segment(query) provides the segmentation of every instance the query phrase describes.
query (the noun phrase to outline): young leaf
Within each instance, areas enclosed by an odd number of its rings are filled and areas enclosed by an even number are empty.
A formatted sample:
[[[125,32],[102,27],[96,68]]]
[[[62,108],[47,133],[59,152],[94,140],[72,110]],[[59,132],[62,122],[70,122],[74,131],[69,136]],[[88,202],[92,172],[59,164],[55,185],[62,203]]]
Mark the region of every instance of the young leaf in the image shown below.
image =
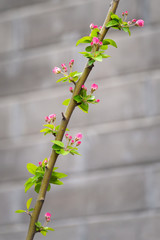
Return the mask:
[[[118,15],[114,14],[111,14],[111,19],[115,19],[119,21],[120,17],[119,19]]]
[[[103,59],[101,55],[96,56],[98,57],[93,57],[94,60],[102,62],[102,58]]]
[[[41,183],[37,183],[39,184],[35,184],[35,190],[34,188],[35,192],[39,193],[40,187],[41,187]]]
[[[126,32],[128,32],[128,33],[130,37],[131,33],[129,27],[122,27],[122,30]]]
[[[76,95],[76,97],[75,95],[73,99],[78,103],[81,103],[82,101],[82,97],[80,95]]]
[[[54,140],[50,141],[57,145],[61,147],[62,149],[64,147],[64,143],[60,141]]]
[[[110,21],[109,21],[106,26],[106,27],[110,27],[119,25],[119,22],[115,19]]]
[[[65,155],[69,154],[69,151],[64,151],[66,150],[62,149],[60,150],[60,154]]]
[[[67,100],[64,100],[62,104],[66,106],[68,106],[68,105],[70,101],[70,99],[65,99]]]
[[[47,127],[49,128],[54,129],[54,125],[52,124],[46,124],[42,126]]]
[[[28,171],[32,174],[35,175],[35,172],[37,168],[37,166],[31,163],[28,163],[27,166]]]
[[[79,107],[79,108],[86,113],[88,113],[88,109],[89,107],[88,103],[81,102],[83,103],[77,106]]]
[[[60,78],[60,79],[55,82],[57,83],[63,81],[64,82],[68,80],[68,77],[64,77]]]
[[[88,61],[88,65],[90,66],[96,61],[92,59],[91,59]]]
[[[51,187],[50,183],[47,188],[47,191],[50,191]]]
[[[27,212],[25,210],[16,210],[15,213],[20,213]]]
[[[25,193],[35,184],[32,182],[27,182],[29,183],[25,183]]]
[[[89,36],[84,36],[86,37],[83,37],[77,41],[76,46],[77,46],[81,43],[90,43],[92,40],[93,39]]]
[[[28,199],[28,200],[26,204],[27,210],[29,209],[32,201],[32,198]]]
[[[46,230],[55,231],[54,229],[49,227],[45,227]]]
[[[105,39],[104,42],[107,41],[105,42],[109,42],[109,44],[116,48],[117,48],[117,45],[115,41],[111,39]]]
[[[39,232],[41,233],[41,234],[45,236],[46,236],[47,232],[48,231],[43,230]]]
[[[89,46],[85,48],[86,52],[91,52],[92,48],[93,47]]]
[[[96,28],[92,30],[91,33],[91,38],[96,37],[98,37],[98,34],[100,30],[97,28]]]

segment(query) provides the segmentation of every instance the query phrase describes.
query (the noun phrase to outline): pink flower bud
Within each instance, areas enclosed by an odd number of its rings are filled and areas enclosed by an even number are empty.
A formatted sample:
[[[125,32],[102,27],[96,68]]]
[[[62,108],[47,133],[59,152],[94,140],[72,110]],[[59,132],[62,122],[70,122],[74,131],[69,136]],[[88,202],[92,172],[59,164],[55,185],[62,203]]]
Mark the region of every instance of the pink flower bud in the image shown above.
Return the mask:
[[[135,23],[137,20],[136,19],[132,19],[132,23]]]
[[[56,114],[52,114],[48,116],[51,121],[52,119],[52,121],[56,119]]]
[[[47,212],[45,215],[46,221],[49,222],[50,222],[51,218],[51,214]]]
[[[72,67],[74,63],[74,59],[71,59],[70,63],[69,61],[69,66]]]
[[[74,140],[72,138],[71,143],[72,144],[74,144]]]
[[[92,41],[94,45],[95,44],[98,44],[99,43],[99,39],[97,37],[93,37]]]
[[[67,134],[66,132],[65,137],[68,138],[69,136],[68,132]]]
[[[99,29],[102,29],[102,26],[99,26]]]
[[[39,162],[39,166],[41,167],[42,166],[42,162]]]
[[[86,89],[85,84],[84,86],[83,84],[81,88],[87,91],[87,87]]]
[[[103,44],[100,40],[98,44],[100,45],[98,46],[100,46],[104,45]]]
[[[132,24],[132,22],[130,21],[128,21],[128,25]]]
[[[69,138],[70,141],[72,138],[72,136],[67,137]]]
[[[47,165],[48,161],[49,160],[44,160],[44,164]]]
[[[98,25],[94,25],[94,29],[99,27],[98,26]]]
[[[49,118],[47,115],[45,118],[46,123],[47,121],[48,123]]]
[[[125,15],[128,15],[128,11],[125,11]]]
[[[53,71],[52,69],[53,73],[57,74],[61,73],[61,69],[57,67],[54,67]]]
[[[77,146],[79,146],[81,143],[81,141],[78,141],[76,145]]]
[[[82,135],[83,134],[79,133],[76,135],[76,141],[81,140],[82,139]]]
[[[92,84],[91,87],[91,91],[94,91],[98,89],[98,85],[96,84]]]
[[[92,22],[90,25],[90,29],[94,29],[94,24]]]
[[[91,46],[95,45],[93,44],[95,43],[91,42]]]
[[[100,101],[100,99],[98,99],[94,102],[99,103]]]
[[[124,14],[126,13],[122,12],[122,16],[126,15]]]
[[[72,94],[73,92],[73,87],[70,87],[69,90]]]
[[[63,63],[62,65],[61,63],[62,68],[65,69],[66,67],[67,66]]]
[[[144,25],[144,20],[140,19],[136,21],[135,25],[141,27],[145,26]]]

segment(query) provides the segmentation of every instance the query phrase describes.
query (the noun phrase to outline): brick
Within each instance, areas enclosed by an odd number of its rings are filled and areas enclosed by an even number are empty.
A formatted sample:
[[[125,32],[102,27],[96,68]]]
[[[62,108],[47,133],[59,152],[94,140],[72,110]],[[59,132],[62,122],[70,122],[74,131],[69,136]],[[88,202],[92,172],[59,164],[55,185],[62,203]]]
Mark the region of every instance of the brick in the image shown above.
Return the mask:
[[[44,116],[45,116],[51,113],[52,108],[57,115],[59,120],[61,116],[58,115],[59,110],[64,111],[61,104],[65,98],[67,98],[69,95],[65,97],[66,93],[65,89],[61,89],[61,92],[55,90],[54,89],[53,93],[45,94],[38,93],[37,95],[33,94],[24,96],[19,96],[9,100],[13,103],[9,104],[7,101],[1,104],[0,109],[3,117],[5,116],[7,120],[4,124],[3,128],[1,128],[1,137],[12,137],[39,132],[42,127]],[[145,116],[147,114],[146,107],[147,107],[144,101],[145,87],[145,83],[138,83],[126,84],[122,86],[118,86],[114,88],[104,88],[99,91],[100,97],[101,95],[102,102],[94,108],[91,106],[89,110],[90,118],[87,117],[89,116],[78,109],[77,108],[74,114],[72,120],[72,126],[76,126],[77,128],[83,125],[94,124],[98,122],[102,123],[112,121],[123,120],[132,118]],[[101,113],[103,117],[100,122],[99,121],[99,116]],[[12,112],[12,118],[8,117]],[[33,100],[37,98],[37,101]],[[79,119],[83,119],[80,122]],[[8,128],[11,131],[7,131]]]
[[[140,170],[138,171],[132,170],[134,171],[129,171],[115,172],[108,174],[105,172],[84,175],[70,179],[69,178],[63,181],[65,185],[59,186],[54,186],[46,199],[45,204],[46,206],[50,206],[54,211],[54,215],[55,219],[71,218],[101,214],[128,211],[135,211],[147,208],[147,203],[146,199],[149,191],[145,187],[145,181],[146,177],[145,172]],[[14,211],[18,209],[23,209],[27,198],[31,195],[31,191],[26,195],[23,188],[22,181],[19,186],[14,185],[10,183],[1,185],[1,190],[0,199],[2,203],[0,206],[0,211],[4,219],[0,219],[0,224],[12,223],[20,221],[23,222],[27,221],[26,215],[20,214],[15,214]],[[45,213],[45,206],[42,211],[42,217]],[[62,206],[67,206],[66,208],[62,208]]]

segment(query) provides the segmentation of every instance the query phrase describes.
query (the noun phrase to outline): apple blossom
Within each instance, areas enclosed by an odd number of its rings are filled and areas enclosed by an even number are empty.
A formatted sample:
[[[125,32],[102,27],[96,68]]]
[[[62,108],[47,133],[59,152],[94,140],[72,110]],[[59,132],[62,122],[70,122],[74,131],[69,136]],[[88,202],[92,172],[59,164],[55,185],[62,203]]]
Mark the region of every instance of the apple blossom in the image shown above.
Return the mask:
[[[82,139],[82,133],[78,133],[76,136],[76,139],[75,140],[77,141]]]
[[[144,20],[140,19],[136,21],[135,25],[141,27],[145,26],[144,25]]]
[[[61,69],[58,67],[54,67],[53,71],[52,69],[53,73],[57,74],[61,73]]]

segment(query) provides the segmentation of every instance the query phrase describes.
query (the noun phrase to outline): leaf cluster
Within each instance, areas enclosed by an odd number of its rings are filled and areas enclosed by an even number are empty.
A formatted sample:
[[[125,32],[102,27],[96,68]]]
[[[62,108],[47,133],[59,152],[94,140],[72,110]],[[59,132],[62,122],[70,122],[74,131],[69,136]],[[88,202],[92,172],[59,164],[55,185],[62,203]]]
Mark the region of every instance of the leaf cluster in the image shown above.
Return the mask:
[[[24,213],[24,212],[30,215],[31,215],[31,213],[34,209],[35,208],[30,208],[31,202],[32,202],[32,198],[31,198],[27,200],[26,205],[27,210],[23,210],[19,209],[20,210],[15,211],[15,213]]]
[[[54,231],[54,229],[49,227],[46,227],[42,226],[42,225],[39,221],[35,223],[36,228],[36,232],[40,232],[42,235],[46,236],[47,232],[50,231]]]
[[[62,81],[63,82],[67,82],[68,80],[69,84],[71,82],[76,82],[79,78],[79,76],[83,73],[75,71],[73,73],[72,71],[69,75],[65,74],[64,73],[65,76],[57,80],[57,83]]]
[[[75,147],[68,145],[65,149],[64,143],[60,141],[54,140],[52,141],[50,141],[54,143],[54,145],[52,147],[57,154],[68,155],[69,153],[73,155],[76,154],[76,155],[80,155],[77,150],[79,149],[76,147]]]
[[[122,30],[125,32],[128,32],[129,36],[131,35],[130,28],[129,30],[128,24],[127,22],[122,20],[123,19],[118,16],[118,15],[111,13],[111,20],[107,23],[106,27],[109,27],[107,28],[111,27],[115,29]]]
[[[95,96],[94,96],[91,94],[87,95],[87,91],[85,89],[81,89],[80,94],[75,96],[74,95],[74,99],[77,103],[79,108],[86,113],[88,113],[89,105],[89,103],[96,104],[97,104]]]
[[[38,194],[42,183],[42,182],[45,171],[46,165],[45,167],[44,161],[47,159],[44,159],[43,163],[42,161],[42,166],[37,166],[31,163],[29,163],[27,164],[27,168],[30,173],[34,175],[34,176],[29,178],[25,183],[24,185],[25,187],[25,192],[26,192],[34,185],[35,188],[34,189]],[[64,183],[58,179],[60,179],[66,177],[67,175],[63,173],[56,172],[54,171],[58,168],[54,168],[52,172],[52,173],[49,184],[47,190],[48,192],[51,188],[51,184],[61,185]]]

